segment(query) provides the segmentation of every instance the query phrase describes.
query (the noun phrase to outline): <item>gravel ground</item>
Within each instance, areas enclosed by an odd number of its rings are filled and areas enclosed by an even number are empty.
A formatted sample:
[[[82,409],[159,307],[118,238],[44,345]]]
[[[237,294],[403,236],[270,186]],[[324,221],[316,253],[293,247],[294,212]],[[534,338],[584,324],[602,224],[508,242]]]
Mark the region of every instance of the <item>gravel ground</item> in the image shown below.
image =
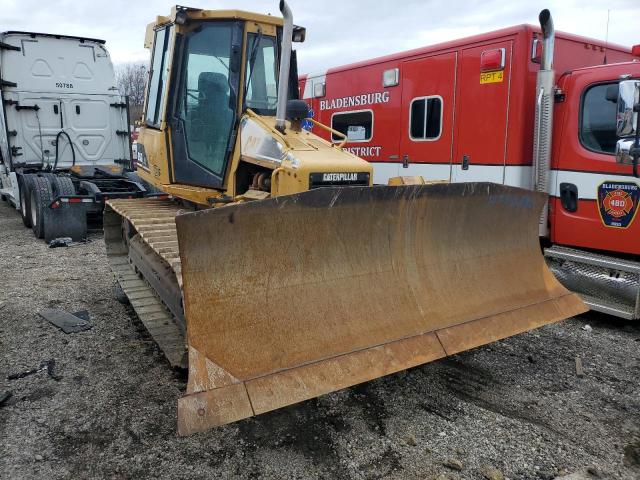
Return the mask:
[[[117,302],[100,235],[94,233],[87,244],[51,250],[22,226],[18,213],[0,201],[0,394],[7,389],[14,394],[0,409],[0,478],[23,478],[174,478],[477,479],[481,478],[546,479],[581,471],[581,478],[639,479],[640,471],[640,323],[624,323],[605,316],[590,314],[284,409],[186,438],[176,437],[176,403],[185,388],[185,375],[171,370],[130,308]],[[89,311],[95,328],[67,336],[38,316],[38,312],[46,307]],[[43,372],[9,381],[7,375],[31,369],[53,358],[58,381]],[[576,376],[575,356],[582,358],[585,376]]]

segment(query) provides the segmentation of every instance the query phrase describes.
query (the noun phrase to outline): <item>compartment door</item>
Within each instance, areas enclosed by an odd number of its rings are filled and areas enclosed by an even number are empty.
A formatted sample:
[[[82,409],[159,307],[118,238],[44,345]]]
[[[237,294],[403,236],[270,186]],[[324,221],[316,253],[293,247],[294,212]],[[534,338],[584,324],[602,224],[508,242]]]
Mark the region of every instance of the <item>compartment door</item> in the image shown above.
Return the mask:
[[[510,88],[512,41],[504,41],[463,50],[458,71],[456,113],[456,136],[452,170],[452,182],[466,182],[487,181],[504,184],[504,176],[508,127],[508,111]]]
[[[401,176],[413,175],[421,175],[428,180],[449,180],[452,157],[454,97],[456,77],[457,52],[452,52],[402,63],[402,105],[400,147],[400,160],[405,168],[398,169]]]

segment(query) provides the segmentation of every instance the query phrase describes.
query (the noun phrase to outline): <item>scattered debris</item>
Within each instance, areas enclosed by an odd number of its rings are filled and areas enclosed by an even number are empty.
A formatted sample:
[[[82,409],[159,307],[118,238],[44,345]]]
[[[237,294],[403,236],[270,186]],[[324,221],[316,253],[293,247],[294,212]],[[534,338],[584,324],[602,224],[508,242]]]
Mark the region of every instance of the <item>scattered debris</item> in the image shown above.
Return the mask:
[[[553,480],[593,480],[591,476],[583,470],[569,474],[565,469],[563,473],[559,473]]]
[[[80,310],[70,314],[81,319],[87,322],[90,322],[90,315],[88,310]]]
[[[579,356],[575,356],[575,364],[576,374],[579,378],[584,376],[584,371],[583,367],[582,360]]]
[[[74,243],[71,237],[60,237],[54,239],[49,242],[49,248],[68,247],[73,245]]]
[[[587,324],[582,327],[582,330],[589,332],[591,332],[593,330],[591,326],[588,324]]]
[[[7,376],[7,380],[14,380],[23,378],[46,370],[48,376],[57,381],[59,381],[62,377],[55,374],[55,361],[56,360],[52,359],[47,361],[43,361],[38,368],[36,368]]]
[[[463,465],[461,461],[456,459],[451,458],[453,459],[448,459],[444,462],[443,463],[444,466],[453,470],[460,471],[463,469]]]
[[[40,461],[44,460],[44,457],[42,455],[38,454],[37,453],[34,457],[36,461]]]
[[[587,469],[587,473],[588,473],[594,477],[598,478],[602,477],[598,468],[594,466],[589,466]]]
[[[93,328],[89,321],[89,313],[85,310],[71,314],[62,310],[56,309],[46,309],[38,313],[48,321],[62,330],[65,334],[74,333],[86,330]]]
[[[491,466],[487,466],[482,469],[481,473],[484,478],[488,480],[504,480],[504,476],[502,472],[496,468]]]
[[[0,394],[0,407],[4,406],[8,400],[12,397],[12,392],[10,391],[5,391],[1,393]]]
[[[416,446],[417,444],[417,442],[415,436],[411,435],[409,435],[406,439],[406,441],[407,445],[412,446]]]

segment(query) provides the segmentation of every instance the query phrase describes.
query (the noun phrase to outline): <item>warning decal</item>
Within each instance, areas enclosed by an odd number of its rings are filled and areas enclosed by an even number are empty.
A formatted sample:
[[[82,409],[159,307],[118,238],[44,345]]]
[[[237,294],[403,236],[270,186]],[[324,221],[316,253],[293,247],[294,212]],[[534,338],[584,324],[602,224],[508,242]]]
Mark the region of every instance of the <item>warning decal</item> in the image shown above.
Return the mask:
[[[637,184],[628,182],[605,182],[598,187],[598,203],[601,219],[605,226],[617,228],[628,228],[635,216],[640,198],[640,188]]]
[[[503,82],[504,75],[504,71],[494,71],[490,72],[480,73],[480,84],[495,83]]]

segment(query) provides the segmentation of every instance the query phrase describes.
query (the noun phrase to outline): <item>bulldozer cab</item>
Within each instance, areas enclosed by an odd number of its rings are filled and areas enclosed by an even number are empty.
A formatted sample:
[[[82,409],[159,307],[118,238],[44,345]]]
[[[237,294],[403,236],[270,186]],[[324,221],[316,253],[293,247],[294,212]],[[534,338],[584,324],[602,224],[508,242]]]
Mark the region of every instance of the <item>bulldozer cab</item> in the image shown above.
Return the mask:
[[[206,11],[175,6],[170,17],[160,17],[148,27],[146,46],[152,49],[151,70],[144,118],[146,138],[142,145],[160,143],[164,138],[170,147],[166,152],[167,162],[156,162],[155,176],[160,178],[160,183],[168,182],[222,190],[234,156],[234,148],[238,133],[238,119],[248,108],[260,116],[276,116],[280,50],[283,23],[281,18],[236,11]],[[148,166],[149,159],[141,158],[142,167]],[[294,64],[290,77],[298,78]],[[149,149],[143,146],[143,158]]]

